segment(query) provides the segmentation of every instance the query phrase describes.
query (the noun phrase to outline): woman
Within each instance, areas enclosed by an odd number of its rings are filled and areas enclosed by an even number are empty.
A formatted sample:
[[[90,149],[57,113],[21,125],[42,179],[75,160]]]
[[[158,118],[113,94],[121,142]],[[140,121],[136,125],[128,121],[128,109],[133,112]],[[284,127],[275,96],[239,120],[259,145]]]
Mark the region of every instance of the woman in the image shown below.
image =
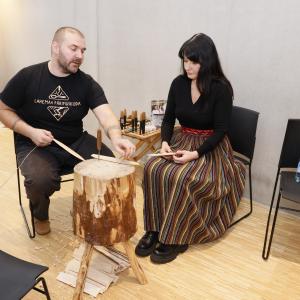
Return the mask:
[[[175,154],[151,159],[147,162],[144,172],[143,188],[145,201],[144,206],[144,222],[146,232],[139,242],[135,250],[137,255],[142,256],[150,255],[151,260],[156,263],[164,263],[174,260],[178,254],[187,250],[189,244],[201,243],[214,240],[222,236],[230,224],[240,200],[245,185],[245,169],[242,164],[234,160],[231,146],[226,135],[228,128],[232,107],[233,91],[230,83],[223,73],[215,46],[211,38],[201,32],[195,35],[183,44],[179,52],[183,65],[184,74],[175,78],[170,87],[165,115],[163,121],[161,131],[162,144],[160,152],[164,154],[171,153]],[[174,128],[176,118],[179,122],[182,128]]]

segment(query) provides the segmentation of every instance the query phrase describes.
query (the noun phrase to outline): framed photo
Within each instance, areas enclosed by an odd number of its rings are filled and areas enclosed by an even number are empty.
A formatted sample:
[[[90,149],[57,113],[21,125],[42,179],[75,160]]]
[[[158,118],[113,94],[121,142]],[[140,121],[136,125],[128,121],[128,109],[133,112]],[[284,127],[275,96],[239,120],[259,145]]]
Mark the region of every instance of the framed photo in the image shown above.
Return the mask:
[[[152,100],[151,103],[151,122],[156,128],[160,128],[162,123],[165,112],[167,100]]]

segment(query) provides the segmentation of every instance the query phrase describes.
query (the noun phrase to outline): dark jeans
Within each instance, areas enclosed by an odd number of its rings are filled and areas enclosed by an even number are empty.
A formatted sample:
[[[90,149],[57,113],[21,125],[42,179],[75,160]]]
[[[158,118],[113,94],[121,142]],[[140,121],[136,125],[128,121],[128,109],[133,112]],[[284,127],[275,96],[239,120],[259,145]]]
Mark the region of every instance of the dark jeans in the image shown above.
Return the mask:
[[[46,220],[50,217],[48,213],[50,202],[49,197],[56,191],[60,190],[60,185],[61,175],[67,170],[69,170],[71,174],[75,165],[81,161],[70,154],[53,142],[50,146],[36,148],[26,159],[20,168],[22,174],[25,178],[24,185],[26,190],[27,196],[30,201],[32,208],[34,217],[40,220]],[[92,153],[97,153],[96,144],[96,138],[85,132],[76,142],[69,146],[71,148],[78,153],[85,159],[90,159]],[[26,144],[18,145],[16,149],[18,165],[20,165],[28,153],[36,146],[29,142]],[[111,150],[106,145],[102,144],[101,151],[101,155],[114,156]]]

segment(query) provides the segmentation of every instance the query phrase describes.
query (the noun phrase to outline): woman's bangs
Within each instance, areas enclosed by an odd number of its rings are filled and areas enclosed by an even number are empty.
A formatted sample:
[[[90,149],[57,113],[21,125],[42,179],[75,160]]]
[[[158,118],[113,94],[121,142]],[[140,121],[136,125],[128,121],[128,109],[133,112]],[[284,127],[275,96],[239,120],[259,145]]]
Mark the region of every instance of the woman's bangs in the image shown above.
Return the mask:
[[[186,57],[188,59],[196,63],[199,63],[200,61],[199,54],[199,50],[195,47],[191,47],[191,45],[188,46],[183,49],[182,50],[182,58]]]

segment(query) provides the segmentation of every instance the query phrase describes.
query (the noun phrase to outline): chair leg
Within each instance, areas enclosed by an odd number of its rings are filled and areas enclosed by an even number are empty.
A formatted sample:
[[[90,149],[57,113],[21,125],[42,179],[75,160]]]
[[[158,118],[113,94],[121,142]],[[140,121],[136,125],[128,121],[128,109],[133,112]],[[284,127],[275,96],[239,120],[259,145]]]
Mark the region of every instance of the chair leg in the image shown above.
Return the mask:
[[[249,212],[245,214],[245,215],[241,217],[237,220],[230,224],[229,228],[238,223],[252,214],[253,209],[252,194],[252,182],[251,169],[251,165],[250,163],[248,167],[249,177],[249,183],[250,199],[250,208]]]
[[[46,282],[46,281],[43,277],[39,277],[36,282],[36,286],[41,280],[43,286],[43,290],[39,288],[38,289],[35,285],[33,288],[34,290],[39,292],[45,295],[47,299],[47,300],[51,300],[48,288]]]
[[[34,220],[32,205],[33,204],[29,203],[30,211],[31,226],[32,230],[30,228],[29,223],[26,216],[22,203],[21,189],[20,178],[20,173],[18,163],[17,166],[17,175],[18,191],[19,203],[21,211],[26,227],[28,235],[30,238],[34,238],[36,235]],[[68,179],[64,180],[61,180],[61,182],[67,182],[75,180],[73,179]],[[29,201],[30,203],[30,200]]]
[[[30,202],[30,210],[31,220],[32,232],[30,229],[26,216],[22,203],[21,190],[20,183],[20,179],[19,168],[17,168],[17,175],[18,191],[19,203],[21,211],[26,227],[28,235],[30,238],[34,238],[35,236],[35,230],[34,219],[32,211],[32,206]]]
[[[249,166],[249,183],[250,199],[250,210],[248,214],[248,215],[252,214],[253,208],[252,192],[252,178],[251,167],[251,163]]]
[[[267,260],[269,256],[271,248],[272,241],[275,228],[276,221],[279,208],[279,206],[281,198],[281,193],[279,190],[278,195],[277,202],[275,210],[271,232],[269,239],[268,246],[267,250],[266,248],[269,232],[269,225],[271,217],[272,210],[273,206],[274,198],[273,196],[270,206],[270,208],[268,218],[265,235],[263,250],[262,254],[262,258],[265,260]]]

